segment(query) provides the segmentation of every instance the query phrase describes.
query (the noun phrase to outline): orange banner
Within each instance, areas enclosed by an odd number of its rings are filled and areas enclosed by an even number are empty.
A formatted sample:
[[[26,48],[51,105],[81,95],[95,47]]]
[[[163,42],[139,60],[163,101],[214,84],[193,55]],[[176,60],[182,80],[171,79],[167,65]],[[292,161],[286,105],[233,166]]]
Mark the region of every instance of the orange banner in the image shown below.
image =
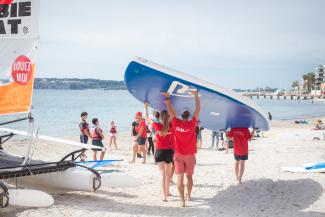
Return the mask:
[[[31,74],[26,84],[22,85],[14,81],[5,85],[1,86],[0,87],[0,115],[19,113],[25,112],[29,112],[31,104],[32,94],[33,90],[34,72],[34,63],[32,66]]]

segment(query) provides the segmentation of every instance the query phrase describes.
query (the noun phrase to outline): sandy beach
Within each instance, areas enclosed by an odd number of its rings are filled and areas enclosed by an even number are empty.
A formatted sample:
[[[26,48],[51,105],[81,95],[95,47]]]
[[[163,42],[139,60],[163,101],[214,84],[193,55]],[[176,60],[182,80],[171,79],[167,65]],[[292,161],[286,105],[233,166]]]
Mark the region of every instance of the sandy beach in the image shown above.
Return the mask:
[[[271,216],[312,217],[325,216],[325,174],[319,173],[302,174],[281,172],[280,166],[298,166],[310,162],[325,161],[325,140],[313,140],[314,136],[322,138],[324,131],[312,131],[314,119],[311,119],[308,125],[296,125],[292,120],[284,121],[273,121],[271,131],[264,133],[264,137],[254,139],[249,146],[249,156],[242,184],[238,186],[235,185],[233,166],[234,162],[232,150],[227,154],[220,151],[207,149],[211,146],[210,131],[204,129],[203,142],[203,148],[197,153],[197,164],[194,176],[193,200],[187,203],[187,207],[179,209],[179,196],[175,185],[171,185],[171,192],[173,196],[169,198],[169,202],[162,202],[159,181],[159,174],[151,155],[146,166],[139,161],[134,164],[127,163],[131,156],[131,141],[128,133],[119,134],[118,142],[119,150],[107,152],[106,158],[125,159],[117,167],[133,176],[142,178],[143,182],[140,187],[132,189],[103,189],[96,192],[73,192],[65,194],[53,194],[56,203],[48,208],[32,209],[28,208],[10,207],[1,210],[0,215],[8,217],[75,216],[99,217],[110,216],[222,216],[230,217],[235,216]],[[35,158],[46,160],[57,160],[75,148],[64,145],[36,141]],[[15,139],[3,147],[9,152],[21,156],[24,152],[24,146],[25,140]]]

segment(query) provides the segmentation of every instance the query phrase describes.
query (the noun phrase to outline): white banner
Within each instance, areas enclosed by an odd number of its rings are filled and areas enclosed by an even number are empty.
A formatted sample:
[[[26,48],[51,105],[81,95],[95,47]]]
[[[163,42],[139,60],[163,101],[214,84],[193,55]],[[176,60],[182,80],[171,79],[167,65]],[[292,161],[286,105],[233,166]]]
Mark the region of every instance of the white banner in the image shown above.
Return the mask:
[[[39,33],[38,29],[39,13],[39,0],[0,0],[0,38],[38,38]],[[6,2],[7,4],[3,4]]]

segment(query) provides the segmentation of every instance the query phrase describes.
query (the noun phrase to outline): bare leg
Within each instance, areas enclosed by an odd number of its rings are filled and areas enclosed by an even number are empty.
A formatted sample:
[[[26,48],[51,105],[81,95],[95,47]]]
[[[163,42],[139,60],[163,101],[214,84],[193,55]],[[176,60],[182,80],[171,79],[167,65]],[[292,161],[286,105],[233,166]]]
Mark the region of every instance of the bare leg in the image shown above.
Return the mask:
[[[212,141],[211,148],[215,147],[214,146],[215,138],[216,137],[212,135]],[[218,149],[218,145],[216,143],[217,147]]]
[[[142,145],[141,144],[140,149],[143,155],[143,162],[141,162],[145,164],[146,162],[146,156],[147,154],[146,149],[146,145]]]
[[[81,161],[85,161],[87,157],[88,156],[84,153],[86,152],[82,152],[82,153],[80,157]]]
[[[199,140],[200,144],[200,150],[202,147],[202,139]]]
[[[172,163],[168,163],[170,164],[166,164],[165,167],[166,180],[165,184],[166,188],[166,195],[169,196],[171,195],[169,190],[170,188],[171,179],[172,175]]]
[[[135,163],[135,159],[138,152],[138,146],[140,145],[136,144],[133,146],[133,157],[131,162]]]
[[[161,184],[163,192],[163,201],[167,202],[167,192],[165,182],[166,184],[166,179],[165,166],[165,162],[159,162],[158,164],[159,170],[161,174]]]
[[[187,198],[189,202],[191,199],[191,193],[193,185],[193,180],[192,176],[187,175]]]
[[[103,160],[105,155],[105,152],[102,151],[100,156],[100,160]]]
[[[173,183],[173,180],[172,179],[175,172],[175,168],[174,164],[172,164],[171,169],[171,183]]]
[[[117,147],[116,136],[113,137],[113,142],[115,146],[115,147],[117,151]]]
[[[93,160],[95,160],[96,162],[97,158],[97,151],[93,151]]]
[[[181,205],[179,206],[184,207],[185,207],[184,191],[184,174],[178,174],[178,181],[177,186],[178,184],[178,189],[180,196],[181,201]]]
[[[112,136],[110,136],[110,140],[109,145],[110,150],[111,150],[112,140],[113,140]]]
[[[240,160],[239,163],[239,170],[238,175],[239,173],[238,178],[239,185],[242,181],[242,177],[245,169],[245,161],[244,160]]]
[[[225,154],[228,154],[229,146],[229,144],[227,143],[225,143],[226,149]],[[221,143],[224,144],[224,143],[225,142]]]
[[[140,157],[141,155],[141,150],[138,144],[138,148],[137,152],[139,155]]]
[[[235,163],[235,170],[236,180],[238,183],[239,179],[239,161],[236,160]]]

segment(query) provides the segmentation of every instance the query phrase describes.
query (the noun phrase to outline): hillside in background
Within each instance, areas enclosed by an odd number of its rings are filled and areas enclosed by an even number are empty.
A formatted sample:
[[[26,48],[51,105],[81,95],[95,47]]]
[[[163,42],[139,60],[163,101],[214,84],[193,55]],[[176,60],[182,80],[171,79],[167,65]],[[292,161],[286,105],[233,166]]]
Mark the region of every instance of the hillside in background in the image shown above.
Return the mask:
[[[125,90],[126,88],[124,81],[106,80],[92,79],[88,79],[66,78],[35,78],[34,87],[34,89],[55,89],[76,90],[96,89],[109,90]]]

